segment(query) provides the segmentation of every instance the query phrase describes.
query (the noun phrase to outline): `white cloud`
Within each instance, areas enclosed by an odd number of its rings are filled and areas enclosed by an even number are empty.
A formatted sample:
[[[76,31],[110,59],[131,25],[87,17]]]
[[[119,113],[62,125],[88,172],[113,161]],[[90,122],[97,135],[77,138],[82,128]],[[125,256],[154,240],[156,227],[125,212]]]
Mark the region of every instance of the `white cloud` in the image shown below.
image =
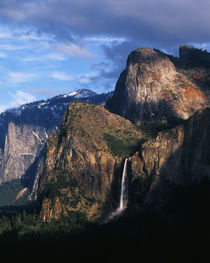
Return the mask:
[[[8,56],[4,53],[0,53],[0,58],[4,58]]]
[[[18,90],[14,93],[16,94],[10,93],[10,95],[13,99],[13,102],[11,104],[15,105],[12,107],[17,106],[31,102],[35,100],[36,98],[32,95],[29,93],[24,92],[20,90]]]
[[[126,41],[126,39],[125,38],[115,37],[108,37],[106,36],[102,37],[98,36],[100,37],[94,36],[96,37],[87,37],[83,40],[87,41],[100,42],[107,42],[109,43],[114,42],[121,43]]]
[[[92,81],[90,77],[86,76],[80,76],[82,77],[78,77],[77,80],[79,83],[84,84],[90,84]]]
[[[7,109],[11,106],[7,105],[0,105],[0,113],[1,113],[5,111],[7,110],[5,109]]]
[[[55,53],[52,53],[48,54],[44,57],[47,59],[55,60],[59,61],[63,61],[66,60],[65,56],[61,55],[63,54]]]
[[[97,72],[90,72],[92,73],[83,74],[85,75],[76,76],[75,80],[82,84],[89,84],[93,82],[95,82],[93,81],[97,78],[98,74]]]
[[[55,50],[66,54],[67,54],[71,56],[91,58],[93,57],[93,54],[86,49],[85,47],[81,47],[75,44],[69,43],[71,44],[63,44],[56,46]]]
[[[66,60],[66,57],[64,55],[57,53],[50,53],[45,55],[29,56],[22,59],[22,60],[26,62],[46,62],[44,61],[48,60],[62,61]]]
[[[8,32],[0,32],[0,39],[4,39],[11,38],[12,34]]]
[[[15,108],[23,104],[29,103],[34,101],[37,99],[32,94],[24,92],[20,90],[18,90],[14,93],[9,92],[11,93],[8,94],[12,97],[12,99],[8,104],[4,105],[0,105],[0,113],[5,111],[6,110],[11,108]]]
[[[50,76],[52,78],[63,81],[68,81],[73,79],[72,76],[69,75],[65,73],[56,71],[57,72],[53,72]]]
[[[36,75],[33,73],[17,72],[9,72],[9,81],[15,84],[27,82],[35,78]]]
[[[9,44],[3,44],[1,45],[0,46],[0,50],[14,51],[23,49],[26,47],[22,46],[17,46]]]

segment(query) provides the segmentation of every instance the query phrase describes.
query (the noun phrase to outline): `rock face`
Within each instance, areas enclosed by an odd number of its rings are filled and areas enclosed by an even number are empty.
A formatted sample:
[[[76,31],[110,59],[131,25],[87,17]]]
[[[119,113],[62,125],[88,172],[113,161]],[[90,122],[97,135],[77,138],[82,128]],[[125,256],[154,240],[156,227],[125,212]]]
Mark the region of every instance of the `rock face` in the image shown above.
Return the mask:
[[[198,85],[187,77],[184,71],[178,71],[174,63],[179,64],[184,61],[183,57],[190,56],[183,47],[180,52],[182,59],[170,59],[170,57],[159,51],[143,47],[132,52],[128,57],[126,69],[121,74],[116,86],[113,97],[108,101],[107,106],[111,111],[127,118],[137,124],[150,120],[167,119],[174,119],[174,118],[187,119],[199,109],[206,108],[209,104],[209,100],[205,91]]]
[[[140,153],[130,158],[130,168],[132,176],[131,191],[131,200],[147,207],[150,207],[159,211],[165,207],[171,193],[171,186],[189,186],[195,183],[199,183],[205,179],[210,179],[210,153],[209,149],[210,139],[210,108],[199,111],[187,120],[185,124],[178,126],[172,130],[160,132],[156,138],[152,138],[143,144]]]
[[[55,128],[48,128],[44,125],[39,125],[34,122],[35,124],[24,122],[24,118],[18,120],[14,118],[9,121],[7,125],[7,130],[5,134],[4,141],[3,154],[2,158],[0,162],[0,183],[9,181],[13,179],[20,178],[25,174],[35,160],[40,151],[45,143],[48,136]]]
[[[0,183],[9,181],[18,178],[23,178],[26,183],[26,186],[32,190],[32,188],[37,188],[37,184],[33,187],[33,181],[37,173],[39,174],[39,169],[33,166],[37,163],[37,158],[44,148],[44,146],[49,135],[53,132],[60,126],[64,112],[66,109],[70,101],[79,99],[81,100],[98,104],[105,104],[106,100],[113,94],[97,94],[89,90],[79,90],[75,92],[55,97],[46,101],[40,101],[25,105],[15,109],[12,109],[0,114]],[[36,181],[38,182],[38,177]]]
[[[53,217],[58,218],[61,214],[65,214],[71,210],[79,210],[85,213],[90,221],[100,217],[105,213],[116,207],[119,202],[119,195],[118,191],[121,179],[122,167],[121,167],[124,157],[135,151],[142,137],[141,133],[127,120],[109,112],[102,107],[78,102],[71,102],[66,112],[59,132],[51,135],[48,140],[44,170],[41,176],[38,194],[38,201],[41,207],[40,215],[44,221],[49,220]]]

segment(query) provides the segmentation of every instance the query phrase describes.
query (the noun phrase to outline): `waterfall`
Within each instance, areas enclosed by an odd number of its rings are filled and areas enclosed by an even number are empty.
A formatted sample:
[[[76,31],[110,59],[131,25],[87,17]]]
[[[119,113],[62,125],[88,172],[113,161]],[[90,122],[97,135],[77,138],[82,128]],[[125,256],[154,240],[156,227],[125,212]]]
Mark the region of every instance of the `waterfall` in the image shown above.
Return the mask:
[[[127,169],[127,160],[128,160],[126,157],[124,164],[123,172],[122,176],[121,185],[120,202],[120,205],[118,209],[121,213],[127,206],[127,200],[128,202],[127,198],[126,185],[125,181],[126,183]]]
[[[120,197],[120,203],[118,208],[109,215],[106,221],[107,222],[111,221],[114,217],[118,216],[126,209],[128,200],[128,196],[126,184],[127,172],[127,163],[128,159],[126,157],[124,164],[122,176],[121,182]]]

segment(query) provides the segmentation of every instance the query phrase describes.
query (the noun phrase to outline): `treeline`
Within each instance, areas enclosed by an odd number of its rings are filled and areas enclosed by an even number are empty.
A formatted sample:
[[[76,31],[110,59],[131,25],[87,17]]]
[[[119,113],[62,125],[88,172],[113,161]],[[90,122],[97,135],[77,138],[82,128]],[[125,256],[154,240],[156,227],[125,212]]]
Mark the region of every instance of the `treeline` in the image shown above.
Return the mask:
[[[42,239],[48,239],[56,237],[56,239],[61,239],[65,238],[70,235],[77,235],[82,232],[87,230],[91,225],[88,221],[85,214],[84,214],[79,211],[70,211],[67,216],[62,216],[57,220],[53,219],[49,222],[42,222],[36,210],[36,208],[32,203],[31,205],[18,207],[12,206],[5,207],[0,209],[0,240],[10,240],[14,239],[18,240],[25,239],[35,239],[33,238]]]

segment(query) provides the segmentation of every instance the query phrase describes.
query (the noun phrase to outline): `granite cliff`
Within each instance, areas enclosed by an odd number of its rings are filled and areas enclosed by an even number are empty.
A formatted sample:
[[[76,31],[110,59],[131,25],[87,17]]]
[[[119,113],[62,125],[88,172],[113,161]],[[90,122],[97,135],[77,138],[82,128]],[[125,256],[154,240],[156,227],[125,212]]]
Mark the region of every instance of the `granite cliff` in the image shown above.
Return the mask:
[[[123,160],[128,156],[128,187],[129,205],[135,204],[160,211],[165,208],[169,199],[173,197],[175,188],[181,186],[191,186],[209,178],[210,174],[209,145],[210,140],[209,135],[210,120],[209,103],[209,87],[208,83],[210,74],[209,53],[186,46],[181,46],[180,51],[180,57],[178,58],[147,48],[140,48],[129,55],[126,68],[122,73],[118,81],[112,98],[112,94],[98,95],[86,90],[83,97],[80,92],[56,97],[48,101],[44,101],[26,105],[0,115],[0,182],[22,177],[24,184],[31,190],[31,198],[37,202],[41,217],[43,221],[49,221],[53,218],[59,218],[62,214],[67,215],[69,211],[80,211],[86,214],[89,220],[95,220],[106,216],[118,206],[119,200]],[[100,106],[87,103],[103,104],[109,98],[107,106],[113,113]],[[84,100],[84,102],[71,102],[76,99]],[[64,117],[59,130],[60,123],[64,112]]]
[[[33,188],[37,188],[37,184],[33,186],[34,180],[38,182],[38,177],[35,175],[39,174],[39,167],[36,167],[38,162],[38,158],[40,154],[43,156],[43,152],[45,148],[45,144],[47,139],[50,134],[58,129],[61,123],[63,115],[69,103],[73,100],[78,100],[104,105],[107,99],[112,95],[111,93],[105,94],[97,94],[89,90],[78,90],[78,91],[67,94],[57,96],[45,101],[39,101],[24,105],[18,108],[8,110],[0,115],[0,183],[9,181],[14,179],[21,178],[23,179],[25,185],[28,187],[34,192]]]
[[[137,203],[145,207],[154,209],[158,211],[164,210],[171,198],[177,198],[177,196],[173,194],[173,190],[180,186],[181,187],[190,187],[193,185],[198,185],[205,180],[208,181],[207,187],[210,180],[210,151],[209,147],[210,141],[210,107],[197,112],[192,116],[183,124],[178,126],[173,129],[159,132],[157,136],[148,140],[142,145],[141,150],[129,159],[131,179],[130,192],[131,202]],[[199,195],[195,198],[199,199]]]
[[[186,46],[182,46],[180,49],[180,58],[176,58],[172,56],[167,55],[162,52],[143,47],[134,51],[128,56],[126,68],[121,74],[117,83],[116,86],[113,97],[108,101],[107,106],[112,112],[121,115],[135,123],[139,124],[149,120],[158,120],[165,119],[169,120],[180,119],[187,119],[198,110],[207,107],[209,104],[209,92],[201,86],[202,79],[199,80],[200,84],[193,79],[191,69],[195,68],[193,63],[197,58],[199,62],[196,66],[202,69],[203,65],[202,58],[205,57],[207,61],[205,65],[209,69],[210,60],[208,52],[195,52],[196,49],[190,48]]]
[[[71,102],[64,115],[63,121],[60,130],[49,137],[47,144],[46,158],[43,172],[40,179],[38,194],[38,202],[40,205],[40,215],[44,222],[53,218],[57,218],[62,214],[66,214],[70,211],[75,210],[79,210],[85,213],[89,220],[97,219],[106,214],[115,208],[119,202],[119,188],[122,170],[122,162],[125,157],[136,151],[142,138],[141,132],[129,121],[121,117],[107,111],[103,107],[79,102]]]

